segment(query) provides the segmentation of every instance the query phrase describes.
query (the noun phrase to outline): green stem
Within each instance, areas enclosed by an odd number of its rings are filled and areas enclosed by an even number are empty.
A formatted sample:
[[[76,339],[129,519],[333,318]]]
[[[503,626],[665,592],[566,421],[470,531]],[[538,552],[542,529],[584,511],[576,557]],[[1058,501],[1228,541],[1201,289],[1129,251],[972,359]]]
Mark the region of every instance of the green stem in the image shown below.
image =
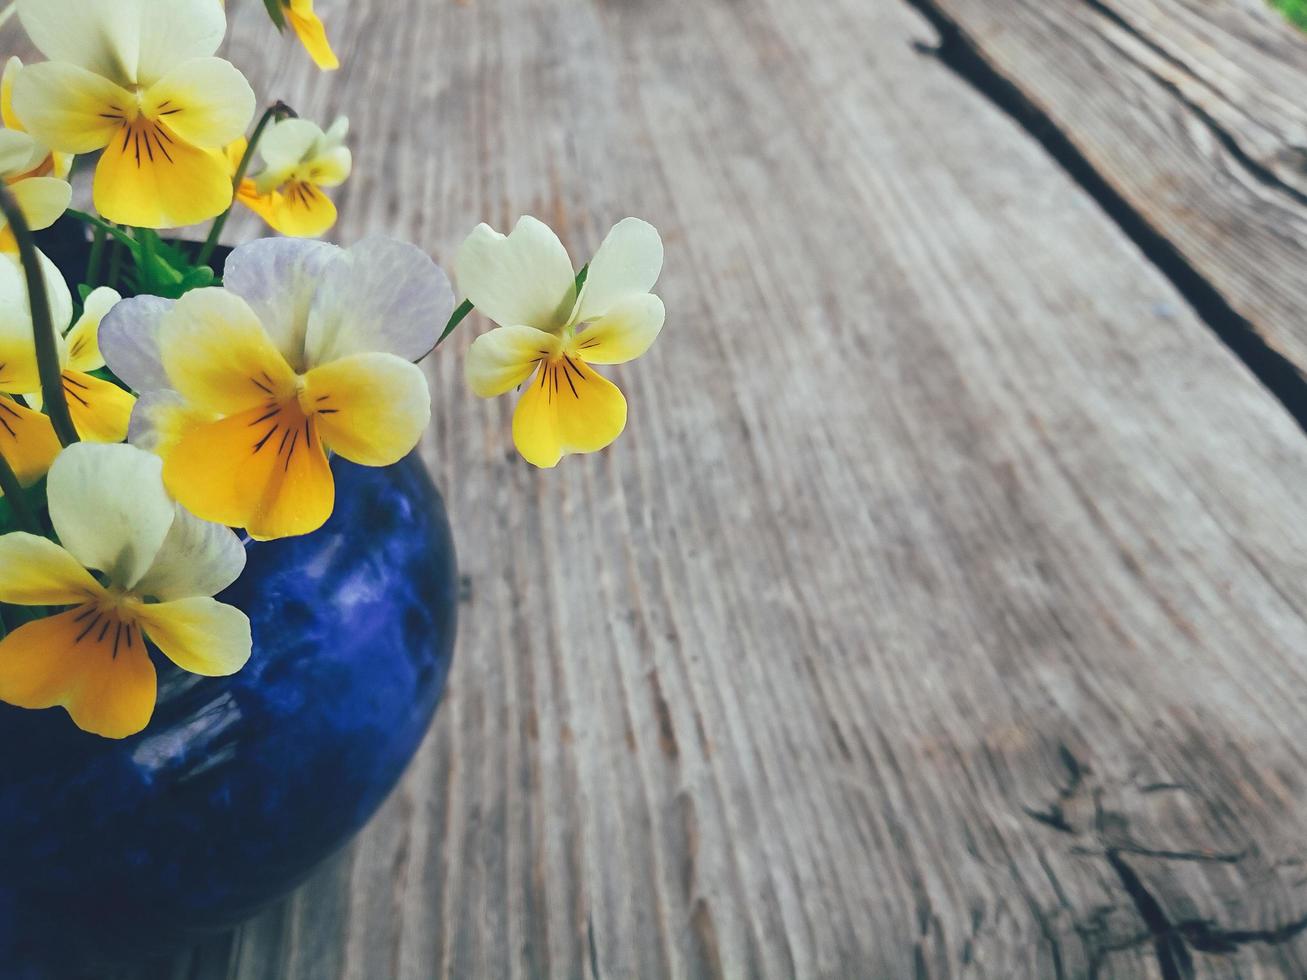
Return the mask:
[[[123,254],[127,250],[122,240],[115,236],[114,240],[109,249],[110,253],[109,268],[106,285],[116,289],[119,283],[123,261]]]
[[[104,228],[96,226],[94,230],[92,244],[87,268],[86,281],[87,285],[93,289],[99,285],[99,278],[103,262],[104,250],[106,239],[106,232]]]
[[[283,118],[294,113],[283,103],[279,101],[266,110],[256,126],[251,136],[233,177],[233,194],[239,191],[248,169],[259,141],[268,125],[276,118]],[[196,260],[196,265],[207,265],[218,244],[221,233],[235,205],[235,195],[232,204],[215,219],[208,236]]]
[[[62,373],[58,345],[60,336],[52,319],[41,266],[33,237],[24,215],[8,187],[0,186],[0,210],[8,221],[17,243],[26,281],[33,324],[34,339],[44,406],[60,442],[65,447],[79,441],[70,416],[62,383]]]
[[[39,536],[42,532],[35,516],[28,506],[22,487],[6,458],[0,453],[0,490],[8,501],[15,518],[22,530]]]

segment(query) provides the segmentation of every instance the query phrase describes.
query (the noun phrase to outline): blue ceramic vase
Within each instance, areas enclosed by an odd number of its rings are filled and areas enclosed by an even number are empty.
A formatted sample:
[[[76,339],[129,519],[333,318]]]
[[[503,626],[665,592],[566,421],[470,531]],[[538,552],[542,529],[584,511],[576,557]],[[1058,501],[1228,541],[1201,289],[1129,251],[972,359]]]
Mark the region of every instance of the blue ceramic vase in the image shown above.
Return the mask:
[[[186,675],[156,654],[160,685],[157,711],[145,732],[122,742],[80,732],[62,710],[26,711],[0,704],[0,977],[63,976],[70,958],[137,956],[234,924],[290,889],[360,829],[398,780],[429,726],[448,673],[454,640],[458,584],[450,529],[440,496],[416,456],[388,469],[367,469],[336,459],[337,509],[324,529],[305,537],[249,545],[249,567],[222,599],[244,610],[253,622],[254,654],[246,669],[227,679]]]

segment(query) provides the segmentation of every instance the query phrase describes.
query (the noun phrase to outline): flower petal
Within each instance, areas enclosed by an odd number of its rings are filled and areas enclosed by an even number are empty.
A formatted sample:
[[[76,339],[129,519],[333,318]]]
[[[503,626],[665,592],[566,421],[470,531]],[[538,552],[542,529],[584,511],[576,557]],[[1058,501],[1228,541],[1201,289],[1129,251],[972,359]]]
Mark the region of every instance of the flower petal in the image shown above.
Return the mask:
[[[556,362],[544,364],[520,400],[514,415],[513,432],[515,443],[524,459],[537,466],[547,468],[555,466],[564,455],[597,451],[611,444],[624,430],[627,414],[626,400],[617,387],[577,359],[564,358]]]
[[[66,211],[71,199],[71,186],[67,181],[52,177],[30,177],[14,183],[10,189],[31,230],[41,230],[49,227]]]
[[[0,602],[26,606],[55,606],[79,604],[102,596],[105,590],[84,567],[66,550],[48,539],[23,532],[13,532],[0,537]]]
[[[124,118],[134,109],[135,98],[120,86],[98,74],[66,62],[45,62],[25,67],[14,82],[14,108],[27,130],[42,142],[57,150],[75,154],[88,153],[105,147],[113,140]]]
[[[165,460],[164,480],[176,500],[200,518],[233,527],[243,527],[254,537],[262,540],[307,534],[322,527],[334,508],[334,482],[316,425],[305,419],[295,406],[269,417],[261,405],[244,413],[187,429]]]
[[[145,96],[142,108],[147,117],[165,122],[172,134],[197,147],[219,150],[231,142],[242,137],[255,112],[255,95],[247,80],[231,63],[219,58],[201,57],[179,64],[151,86]]]
[[[68,366],[76,371],[88,372],[97,370],[105,366],[99,343],[99,329],[104,318],[123,297],[115,290],[108,287],[99,287],[87,295],[83,308],[83,312],[65,338],[68,352]]]
[[[34,344],[34,330],[28,299],[25,276],[17,255],[0,254],[0,392],[23,394],[38,389],[40,384]],[[44,254],[37,252],[52,320],[55,325],[66,324],[71,320],[73,310],[71,295],[61,273]]]
[[[11,56],[6,63],[0,81],[0,120],[7,129],[18,131],[26,131],[13,108],[13,84],[18,74],[23,68],[23,61],[18,56]]]
[[[352,172],[353,161],[352,152],[348,147],[338,146],[322,152],[308,164],[308,179],[320,187],[335,187],[345,182]]]
[[[32,42],[52,62],[68,63],[124,85],[135,84],[140,47],[140,0],[18,0],[17,9],[22,24]]]
[[[646,352],[660,333],[665,321],[665,309],[662,300],[653,294],[645,293],[629,296],[610,309],[604,316],[592,322],[590,326],[576,335],[573,349],[587,362],[602,364],[621,364],[637,358]]]
[[[222,4],[216,4],[211,0],[133,0],[139,7],[139,57],[135,81],[147,89],[178,66],[195,59],[211,57],[219,48],[226,33],[226,17]],[[124,0],[99,0],[120,9]]]
[[[267,238],[254,241],[237,247],[227,258],[224,276],[224,287],[247,302],[282,355],[294,369],[303,369],[305,340],[313,296],[327,276],[326,270],[345,253],[332,244]]]
[[[465,364],[465,373],[469,384],[475,394],[487,398],[499,395],[519,386],[529,378],[541,359],[555,356],[563,344],[558,336],[527,326],[507,326],[493,329],[475,339],[468,352]]]
[[[161,360],[173,388],[199,407],[220,415],[235,414],[294,396],[295,374],[273,343],[256,314],[242,298],[218,287],[193,290],[180,299],[165,320],[159,337]]]
[[[575,274],[566,250],[553,231],[537,219],[526,215],[520,219],[512,233],[506,237],[483,223],[471,233],[459,250],[455,265],[458,284],[477,309],[500,326],[527,325],[554,332],[567,322],[576,301]]]
[[[98,612],[94,606],[87,606],[22,625],[0,641],[0,699],[19,707],[37,709],[63,705],[80,729],[115,740],[136,734],[149,724],[157,697],[157,682],[154,668],[136,626]]]
[[[0,129],[0,176],[8,178],[26,173],[40,163],[45,153],[45,148],[30,135],[18,129]]]
[[[232,180],[222,155],[190,144],[161,123],[152,123],[143,118],[129,126],[123,126],[113,135],[96,168],[93,190],[95,206],[107,220],[139,227],[170,228],[203,222],[227,210],[233,199]]]
[[[20,484],[25,487],[33,485],[46,475],[62,448],[48,416],[23,406],[7,396],[0,395],[0,454],[11,466]]]
[[[137,584],[134,591],[139,595],[167,602],[180,599],[215,596],[238,579],[246,564],[246,551],[237,535],[225,526],[201,520],[178,505],[174,522],[152,566]]]
[[[323,234],[336,224],[338,213],[334,202],[315,186],[308,183],[294,182],[279,190],[266,194],[241,194],[240,200],[275,230],[286,236],[300,238],[312,238]]]
[[[271,186],[280,185],[301,163],[306,161],[320,141],[324,139],[324,134],[320,127],[310,120],[298,118],[289,118],[272,124],[265,132],[258,146],[259,153],[266,165],[266,173],[273,174]]]
[[[129,426],[128,439],[131,445],[160,456],[168,456],[184,434],[195,426],[217,421],[218,415],[196,407],[173,390],[158,390],[149,392],[139,397],[134,408]]]
[[[130,590],[153,563],[175,519],[175,506],[166,493],[160,476],[162,465],[158,458],[131,446],[79,443],[65,449],[51,467],[47,487],[51,521],[63,546],[85,567],[103,572],[113,585]]]
[[[128,392],[113,383],[79,371],[67,369],[62,374],[63,388],[70,415],[80,439],[96,443],[121,443],[127,438],[129,425],[136,399]]]
[[[190,673],[211,677],[228,676],[237,672],[247,663],[252,651],[251,625],[246,615],[234,607],[207,597],[193,597],[144,606],[137,615],[148,638],[177,666]]]
[[[306,341],[307,366],[311,367],[356,353],[385,352],[413,362],[429,354],[454,308],[453,290],[445,273],[424,251],[412,245],[373,235],[352,246],[320,284],[312,305]]]
[[[576,320],[581,323],[607,314],[613,307],[632,296],[649,293],[661,273],[664,256],[663,244],[657,230],[647,222],[634,218],[626,218],[611,229],[590,264],[580,300]]]
[[[327,38],[324,26],[319,17],[314,13],[313,0],[290,0],[290,6],[286,13],[289,22],[308,53],[319,68],[325,70],[336,70],[339,66],[339,62]]]
[[[415,448],[430,420],[431,398],[426,378],[417,366],[391,354],[369,353],[353,355],[314,369],[304,378],[307,386],[300,403],[317,412],[316,420],[323,440],[328,448],[353,462],[370,466],[387,466],[399,461]]]
[[[100,350],[110,370],[134,391],[147,392],[170,388],[171,384],[163,367],[159,345],[159,336],[164,318],[176,304],[175,300],[151,296],[139,296],[126,299],[113,306],[100,323],[98,338]]]

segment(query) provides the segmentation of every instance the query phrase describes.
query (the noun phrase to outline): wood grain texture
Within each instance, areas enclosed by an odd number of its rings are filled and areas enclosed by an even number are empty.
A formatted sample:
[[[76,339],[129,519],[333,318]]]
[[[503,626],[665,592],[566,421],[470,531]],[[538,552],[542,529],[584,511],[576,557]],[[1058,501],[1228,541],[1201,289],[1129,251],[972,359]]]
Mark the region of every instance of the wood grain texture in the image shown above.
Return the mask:
[[[1307,37],[1260,0],[920,0],[955,24],[984,60],[1043,112],[1111,187],[1272,346],[1302,370],[1307,369],[1307,109]]]
[[[437,418],[423,449],[449,499],[468,588],[458,655],[442,713],[407,778],[359,840],[291,898],[239,931],[176,959],[123,972],[124,979],[303,980],[453,977],[1284,978],[1304,977],[1307,624],[1307,439],[1091,200],[1015,125],[920,48],[936,41],[925,21],[900,0],[471,0],[370,0],[320,5],[341,40],[342,72],[320,76],[244,2],[233,2],[232,54],[268,98],[282,97],[308,116],[351,115],[358,172],[341,196],[343,241],[375,230],[415,240],[446,262],[473,223],[541,215],[583,256],[628,212],[653,220],[666,236],[668,328],[648,358],[613,372],[632,400],[632,426],[614,450],[540,473],[514,457],[508,400],[477,402],[463,386],[460,362],[479,317],[429,364]]]

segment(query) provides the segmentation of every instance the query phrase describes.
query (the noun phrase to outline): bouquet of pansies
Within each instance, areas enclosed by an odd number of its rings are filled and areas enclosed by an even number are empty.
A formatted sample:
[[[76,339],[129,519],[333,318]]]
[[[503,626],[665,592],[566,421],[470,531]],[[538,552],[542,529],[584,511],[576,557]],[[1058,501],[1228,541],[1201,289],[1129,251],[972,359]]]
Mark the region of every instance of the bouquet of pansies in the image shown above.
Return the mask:
[[[245,612],[214,599],[242,574],[249,543],[316,532],[334,507],[333,453],[364,467],[389,467],[415,449],[431,415],[427,378],[417,366],[476,308],[498,325],[472,343],[465,366],[469,386],[480,397],[521,389],[512,438],[527,462],[552,468],[564,455],[602,450],[624,430],[627,408],[622,393],[591,366],[631,361],[650,347],[665,321],[663,303],[650,292],[661,271],[662,243],[652,226],[632,218],[618,223],[579,275],[554,232],[527,216],[506,237],[481,224],[455,257],[461,306],[441,268],[416,246],[374,237],[347,249],[299,238],[268,238],[237,246],[215,275],[219,231],[237,201],[286,236],[318,236],[333,226],[337,211],[326,191],[347,181],[351,168],[346,119],[322,129],[278,101],[256,118],[256,96],[238,68],[215,55],[226,31],[220,0],[18,0],[10,8],[47,61],[25,65],[11,58],[0,85],[0,212],[0,700],[26,709],[64,707],[80,729],[119,739],[145,730],[156,703],[156,655],[195,675],[224,676],[240,670],[258,648]],[[85,281],[71,288],[31,234],[67,214],[84,223],[91,241]],[[311,0],[264,0],[275,25],[293,29],[320,67],[338,64]],[[71,210],[71,175],[94,155],[93,211]],[[213,221],[207,241],[194,246],[160,237],[159,230]]]

